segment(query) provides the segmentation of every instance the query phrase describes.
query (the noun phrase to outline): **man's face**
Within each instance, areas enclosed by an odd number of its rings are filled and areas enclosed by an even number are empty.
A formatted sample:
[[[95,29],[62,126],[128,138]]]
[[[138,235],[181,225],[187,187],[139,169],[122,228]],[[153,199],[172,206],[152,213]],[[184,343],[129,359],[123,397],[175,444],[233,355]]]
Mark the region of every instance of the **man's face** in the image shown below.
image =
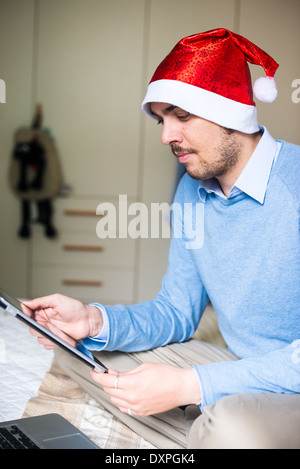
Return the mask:
[[[180,163],[184,164],[189,175],[196,179],[208,179],[213,177],[217,178],[222,176],[235,166],[238,160],[240,150],[240,146],[235,132],[228,132],[228,130],[216,124],[189,113],[182,109],[166,103],[151,103],[151,110],[152,114],[163,127],[161,139],[163,144],[170,146],[173,153],[178,158]]]

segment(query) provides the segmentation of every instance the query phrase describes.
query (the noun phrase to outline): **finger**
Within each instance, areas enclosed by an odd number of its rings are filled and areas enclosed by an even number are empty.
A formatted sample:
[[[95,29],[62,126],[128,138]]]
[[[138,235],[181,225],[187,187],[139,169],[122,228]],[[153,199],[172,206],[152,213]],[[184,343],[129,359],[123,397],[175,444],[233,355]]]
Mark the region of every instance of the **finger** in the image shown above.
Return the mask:
[[[115,390],[120,389],[119,385],[121,374],[119,373],[115,370],[110,369],[109,368],[108,373],[102,374],[104,373],[98,373],[93,370],[92,373],[92,377],[94,381],[95,381],[102,386],[105,391],[105,392],[109,393],[113,390]]]
[[[68,343],[74,347],[76,347],[76,340],[75,340],[71,337],[58,328],[51,322],[42,321],[37,318],[37,321],[56,336]],[[51,340],[46,337],[47,341]],[[38,334],[43,335],[39,331]]]
[[[33,318],[34,314],[32,310],[26,305],[23,303],[21,303],[21,307],[23,312],[28,316],[32,318]]]
[[[51,295],[43,297],[37,298],[36,298],[32,300],[27,300],[22,303],[23,304],[32,310],[42,309],[51,307],[56,306],[55,297],[55,295]]]
[[[139,415],[143,415],[146,413],[144,412],[139,410],[137,406],[135,404],[125,400],[120,400],[115,398],[111,398],[111,402],[117,407],[118,407],[121,412],[126,413],[129,415],[135,415],[135,416]]]
[[[95,381],[102,385],[103,391],[107,393],[110,398],[111,402],[123,412],[128,414],[128,409],[132,410],[131,411],[131,415],[144,415],[140,413],[135,403],[133,393],[128,391],[126,388],[126,373],[118,373],[116,374],[115,370],[109,370],[108,374],[99,374],[93,371],[92,372],[92,376]],[[121,378],[122,381],[119,387],[119,385]]]
[[[57,345],[50,340],[52,339],[50,339],[37,330],[29,327],[29,331],[31,335],[37,337],[40,344],[44,345],[44,347],[48,349],[52,349],[57,347]],[[54,334],[62,339],[66,342],[67,342],[74,347],[76,347],[76,341],[65,334],[50,323],[47,323],[43,322],[43,326],[45,327]]]
[[[38,339],[38,342],[42,345],[43,345],[46,350],[52,350],[56,348],[57,348],[57,344],[56,346],[54,343],[47,341],[45,344],[43,340],[44,339]]]
[[[41,334],[37,331],[35,329],[29,328],[29,331],[32,336],[39,337]]]
[[[31,335],[37,337],[38,342],[42,345],[48,350],[51,350],[57,347],[57,345],[52,342],[44,336],[34,329],[30,328],[29,331]]]
[[[119,410],[123,413],[125,413],[131,416],[134,415],[138,415],[137,413],[133,411],[130,407],[119,407]]]

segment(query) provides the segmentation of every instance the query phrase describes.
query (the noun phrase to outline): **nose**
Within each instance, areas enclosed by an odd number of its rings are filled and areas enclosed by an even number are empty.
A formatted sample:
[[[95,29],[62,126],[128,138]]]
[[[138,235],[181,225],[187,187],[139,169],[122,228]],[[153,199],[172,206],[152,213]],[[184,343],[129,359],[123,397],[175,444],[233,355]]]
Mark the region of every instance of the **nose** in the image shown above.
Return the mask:
[[[178,127],[174,122],[171,122],[166,119],[165,119],[163,124],[163,128],[161,138],[162,143],[166,145],[177,143],[177,144],[182,142],[182,137]]]

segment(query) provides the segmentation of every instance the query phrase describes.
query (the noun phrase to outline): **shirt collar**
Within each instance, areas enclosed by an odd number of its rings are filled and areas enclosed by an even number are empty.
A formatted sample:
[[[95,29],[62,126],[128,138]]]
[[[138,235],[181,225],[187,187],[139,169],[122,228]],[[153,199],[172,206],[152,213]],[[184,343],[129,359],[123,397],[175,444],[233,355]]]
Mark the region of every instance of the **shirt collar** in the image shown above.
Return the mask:
[[[265,127],[260,127],[262,134],[262,136],[256,148],[244,169],[237,180],[235,184],[230,190],[228,199],[237,195],[242,191],[262,204],[263,204],[268,181],[274,160],[278,153],[280,148],[280,143],[275,140],[269,133]],[[198,189],[200,199],[204,204],[208,193],[212,192],[224,198],[226,198],[221,190],[217,180],[213,178],[200,182]]]

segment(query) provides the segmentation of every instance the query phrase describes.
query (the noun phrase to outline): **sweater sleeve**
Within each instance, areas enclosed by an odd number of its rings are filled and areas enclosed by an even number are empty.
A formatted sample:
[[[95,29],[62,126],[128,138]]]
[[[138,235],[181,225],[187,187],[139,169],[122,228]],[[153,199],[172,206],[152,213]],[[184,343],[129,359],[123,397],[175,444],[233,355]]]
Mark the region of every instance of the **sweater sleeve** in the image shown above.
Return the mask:
[[[172,240],[171,244],[168,270],[162,281],[162,287],[159,293],[153,300],[128,306],[123,305],[105,306],[108,322],[108,339],[105,343],[89,338],[83,341],[90,350],[124,351],[129,352],[148,350],[171,343],[184,341],[189,339],[195,331],[208,301],[208,297],[193,263],[188,255],[188,251],[179,247],[183,240]],[[176,259],[180,259],[179,263]]]
[[[208,405],[212,405],[227,395],[262,392],[281,393],[300,393],[300,340],[295,340],[294,342],[279,350],[273,351],[262,357],[246,358],[238,361],[226,362],[220,362],[194,367],[199,379],[202,391],[202,399],[201,408]]]

